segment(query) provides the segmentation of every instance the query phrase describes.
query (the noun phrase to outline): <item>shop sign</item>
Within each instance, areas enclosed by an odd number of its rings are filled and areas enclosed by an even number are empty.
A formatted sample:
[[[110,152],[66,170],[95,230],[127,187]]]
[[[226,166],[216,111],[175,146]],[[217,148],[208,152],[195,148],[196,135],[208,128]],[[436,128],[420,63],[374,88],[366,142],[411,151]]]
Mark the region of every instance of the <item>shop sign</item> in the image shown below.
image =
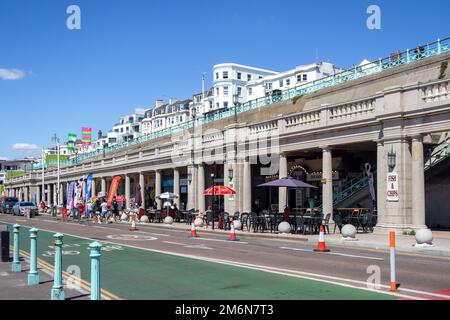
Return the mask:
[[[399,201],[398,190],[398,174],[396,173],[388,173],[387,178],[387,192],[386,197],[387,195],[387,201],[391,201],[391,202],[395,201]]]

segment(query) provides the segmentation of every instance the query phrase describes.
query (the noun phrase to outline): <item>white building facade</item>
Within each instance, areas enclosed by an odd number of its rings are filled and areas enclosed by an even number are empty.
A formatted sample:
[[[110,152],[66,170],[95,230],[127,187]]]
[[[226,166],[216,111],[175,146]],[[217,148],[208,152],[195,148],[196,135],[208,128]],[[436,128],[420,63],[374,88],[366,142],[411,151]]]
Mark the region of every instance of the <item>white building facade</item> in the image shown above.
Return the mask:
[[[109,146],[120,143],[130,141],[137,138],[141,137],[141,128],[142,122],[145,117],[145,110],[136,110],[136,113],[131,115],[125,116],[120,118],[119,123],[115,124],[112,128],[107,135],[107,141]]]

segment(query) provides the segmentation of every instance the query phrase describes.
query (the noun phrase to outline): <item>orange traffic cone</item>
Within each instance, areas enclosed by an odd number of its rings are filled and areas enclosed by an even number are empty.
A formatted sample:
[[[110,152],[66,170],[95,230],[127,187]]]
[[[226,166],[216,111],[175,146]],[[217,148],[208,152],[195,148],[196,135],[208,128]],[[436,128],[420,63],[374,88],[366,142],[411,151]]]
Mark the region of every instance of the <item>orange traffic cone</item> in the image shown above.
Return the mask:
[[[135,220],[133,218],[132,223],[130,230],[131,231],[135,231],[139,230],[137,229]]]
[[[197,233],[197,232],[194,220],[193,221],[191,225],[191,237],[199,237]]]
[[[324,233],[324,229],[323,226],[320,226],[320,228],[319,239],[318,244],[316,249],[313,250],[316,252],[329,252],[330,250],[326,248]]]
[[[234,222],[231,222],[230,226],[231,230],[229,239],[226,240],[230,241],[240,241],[240,239],[237,239],[235,231]]]

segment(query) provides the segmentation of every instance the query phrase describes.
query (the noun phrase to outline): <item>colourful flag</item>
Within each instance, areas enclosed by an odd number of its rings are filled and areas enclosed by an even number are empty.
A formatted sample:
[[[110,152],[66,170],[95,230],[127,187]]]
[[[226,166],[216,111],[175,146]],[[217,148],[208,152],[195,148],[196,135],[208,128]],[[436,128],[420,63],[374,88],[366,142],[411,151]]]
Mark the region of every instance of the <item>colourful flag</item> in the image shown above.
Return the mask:
[[[107,203],[109,207],[115,195],[116,196],[117,196],[117,192],[121,178],[121,176],[115,176],[111,184],[108,196],[108,201]]]
[[[67,209],[71,210],[72,209],[74,208],[74,202],[73,195],[75,187],[75,182],[71,182],[69,185],[68,191],[67,194]]]
[[[69,152],[70,151],[75,151],[75,144],[77,139],[77,135],[75,134],[68,134],[68,144],[67,144]]]
[[[83,146],[90,146],[92,142],[92,128],[82,128],[82,142]]]
[[[93,176],[92,174],[89,174],[87,178],[86,185],[86,194],[85,205],[87,206],[91,198],[92,194],[92,192]]]

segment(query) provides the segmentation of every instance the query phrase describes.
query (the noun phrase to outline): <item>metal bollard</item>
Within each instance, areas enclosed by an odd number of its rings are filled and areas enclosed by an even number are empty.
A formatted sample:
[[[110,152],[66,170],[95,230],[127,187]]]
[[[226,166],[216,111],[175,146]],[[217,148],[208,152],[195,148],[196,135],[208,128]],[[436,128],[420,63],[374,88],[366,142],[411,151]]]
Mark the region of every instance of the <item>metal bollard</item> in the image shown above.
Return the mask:
[[[90,251],[91,265],[91,300],[101,300],[101,296],[100,275],[100,265],[101,249],[102,245],[98,242],[93,242],[89,247]]]
[[[39,273],[37,271],[37,234],[39,230],[35,228],[33,228],[29,231],[30,233],[30,269],[28,273],[28,285],[30,286],[34,285],[38,285],[40,281],[39,277]]]
[[[396,275],[395,246],[395,232],[393,231],[391,232],[390,233],[390,291],[395,292],[397,291]]]
[[[53,236],[54,238],[55,257],[54,274],[54,283],[51,292],[51,300],[65,300],[65,295],[64,288],[62,282],[62,256],[63,234],[58,233]]]
[[[19,251],[20,250],[19,246],[20,226],[21,225],[15,224],[13,227],[13,240],[14,248],[13,255],[12,272],[18,273],[22,271],[20,258]]]

